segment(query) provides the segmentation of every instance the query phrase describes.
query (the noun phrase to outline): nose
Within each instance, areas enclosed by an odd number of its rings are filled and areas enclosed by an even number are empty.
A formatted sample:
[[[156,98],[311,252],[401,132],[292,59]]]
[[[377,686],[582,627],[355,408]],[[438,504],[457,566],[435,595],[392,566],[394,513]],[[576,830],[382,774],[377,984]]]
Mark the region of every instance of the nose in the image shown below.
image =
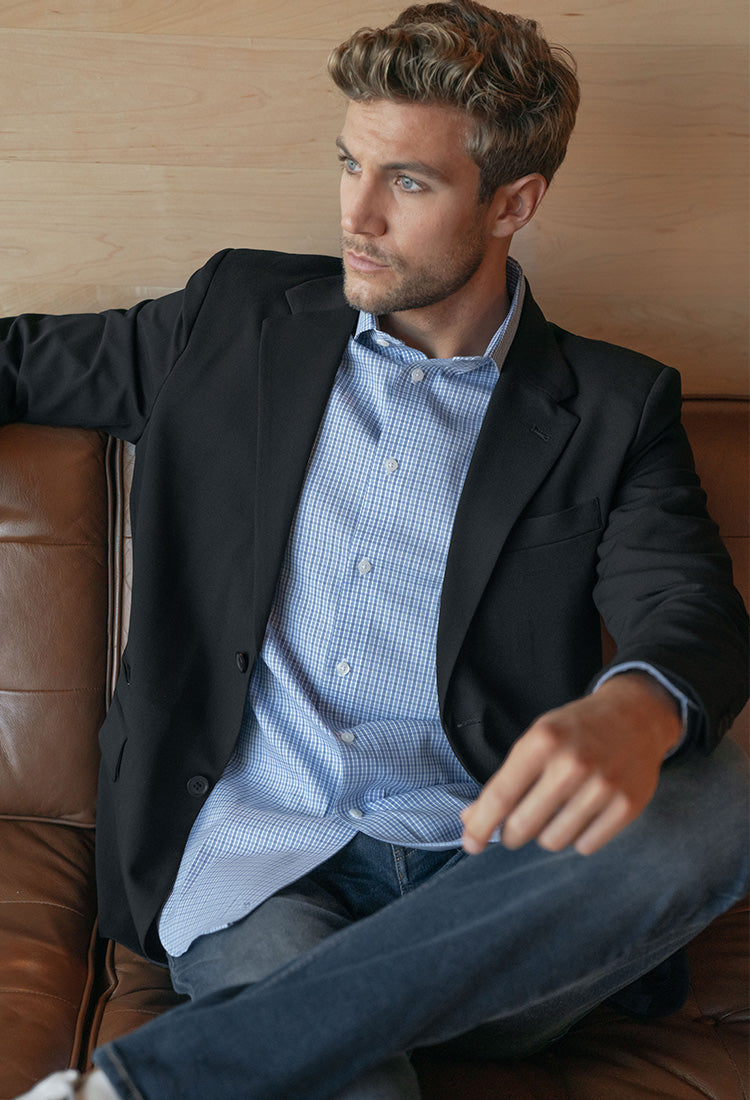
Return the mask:
[[[353,235],[382,236],[385,232],[387,223],[379,190],[376,181],[366,181],[362,175],[356,176],[343,176],[340,189],[341,223],[344,232]]]

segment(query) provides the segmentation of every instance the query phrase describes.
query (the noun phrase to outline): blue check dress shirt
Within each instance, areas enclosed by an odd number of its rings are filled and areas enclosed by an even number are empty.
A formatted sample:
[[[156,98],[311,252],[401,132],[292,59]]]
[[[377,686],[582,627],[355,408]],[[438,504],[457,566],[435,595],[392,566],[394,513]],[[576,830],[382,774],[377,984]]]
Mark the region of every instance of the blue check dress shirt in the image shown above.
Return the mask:
[[[160,940],[171,955],[181,955],[196,937],[241,919],[267,897],[333,855],[360,830],[383,841],[422,848],[447,848],[460,844],[460,812],[480,791],[452,752],[439,722],[435,654],[439,603],[446,557],[458,500],[484,414],[517,324],[525,288],[520,266],[509,259],[507,273],[511,309],[481,357],[434,360],[379,330],[374,316],[362,313],[343,357],[307,473],[277,587],[262,650],[250,680],[245,711],[235,752],[192,828],[173,889],[160,918]]]
[[[390,843],[432,850],[460,845],[460,811],[476,798],[480,788],[453,754],[439,721],[436,676],[436,635],[443,574],[457,504],[487,405],[517,328],[525,286],[520,266],[509,258],[506,279],[512,307],[482,356],[435,360],[380,331],[374,316],[362,312],[340,365],[307,473],[281,570],[262,650],[251,677],[239,737],[231,760],[193,825],[172,892],[160,917],[160,938],[167,953],[179,957],[198,936],[226,927],[342,848],[358,831]],[[658,678],[686,707],[687,703],[653,668],[636,664]]]

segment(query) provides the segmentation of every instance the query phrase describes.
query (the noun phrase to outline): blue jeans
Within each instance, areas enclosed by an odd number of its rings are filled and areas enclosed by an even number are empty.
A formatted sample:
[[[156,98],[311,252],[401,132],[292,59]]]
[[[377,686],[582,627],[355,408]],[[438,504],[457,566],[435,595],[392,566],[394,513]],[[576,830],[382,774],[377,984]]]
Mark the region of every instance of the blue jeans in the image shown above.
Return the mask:
[[[420,1095],[404,1054],[414,1048],[463,1039],[481,1056],[515,1057],[541,1047],[598,1004],[671,955],[746,892],[748,875],[746,767],[741,751],[727,741],[708,759],[689,753],[666,762],[656,795],[641,816],[599,852],[584,858],[572,850],[549,854],[533,843],[513,852],[496,843],[477,856],[404,850],[358,838],[332,860],[228,930],[203,937],[172,967],[176,983],[197,998],[97,1051],[94,1058],[124,1100],[212,1100],[410,1099]]]

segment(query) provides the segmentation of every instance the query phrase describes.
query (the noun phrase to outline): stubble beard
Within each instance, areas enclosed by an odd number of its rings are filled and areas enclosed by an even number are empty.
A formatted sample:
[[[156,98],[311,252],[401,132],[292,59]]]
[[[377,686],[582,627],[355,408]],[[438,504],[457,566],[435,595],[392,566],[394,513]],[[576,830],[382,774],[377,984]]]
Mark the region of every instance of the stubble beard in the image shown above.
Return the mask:
[[[479,269],[486,253],[486,246],[482,235],[477,231],[469,236],[458,254],[454,252],[440,258],[440,263],[411,269],[400,257],[383,254],[344,235],[342,239],[342,251],[349,249],[368,256],[377,262],[386,263],[391,274],[398,276],[389,286],[379,290],[375,284],[377,273],[369,277],[361,273],[351,274],[344,266],[344,293],[348,304],[354,308],[376,315],[382,315],[426,308],[445,300],[462,289]],[[368,286],[352,286],[354,278],[373,284]]]

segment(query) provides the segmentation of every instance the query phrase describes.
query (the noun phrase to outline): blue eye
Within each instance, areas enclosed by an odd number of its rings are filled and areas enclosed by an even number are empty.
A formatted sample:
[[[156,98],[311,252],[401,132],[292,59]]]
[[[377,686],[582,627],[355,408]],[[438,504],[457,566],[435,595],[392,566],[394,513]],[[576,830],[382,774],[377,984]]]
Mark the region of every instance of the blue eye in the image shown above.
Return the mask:
[[[422,189],[420,184],[409,176],[402,175],[397,178],[398,185],[407,193],[413,193],[421,191]]]

